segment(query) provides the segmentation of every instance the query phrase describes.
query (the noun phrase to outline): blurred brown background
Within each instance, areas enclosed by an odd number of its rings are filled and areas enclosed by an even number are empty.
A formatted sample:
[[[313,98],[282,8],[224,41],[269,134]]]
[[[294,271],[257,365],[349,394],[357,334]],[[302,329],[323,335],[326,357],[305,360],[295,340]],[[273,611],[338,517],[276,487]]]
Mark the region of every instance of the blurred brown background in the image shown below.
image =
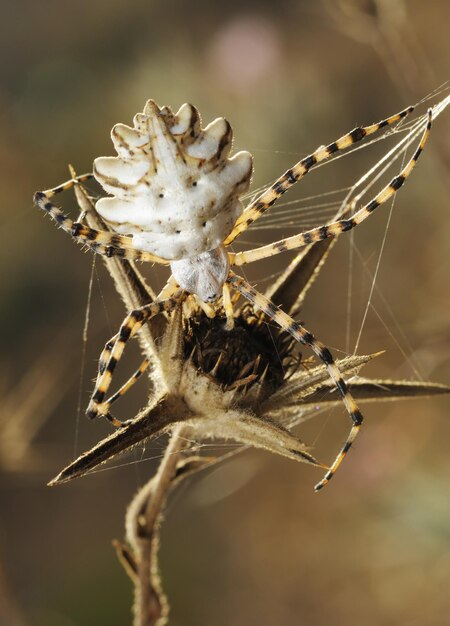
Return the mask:
[[[31,205],[32,193],[66,180],[69,161],[80,172],[89,171],[94,157],[113,153],[108,133],[116,121],[128,123],[149,97],[175,108],[187,100],[197,105],[206,122],[222,114],[233,124],[237,148],[251,150],[255,157],[255,186],[268,182],[303,155],[361,123],[370,123],[421,99],[448,78],[450,8],[446,0],[330,1],[237,2],[110,0],[68,2],[24,0],[15,3],[2,0],[0,41],[1,274],[1,419],[0,624],[7,626],[117,626],[130,623],[131,588],[113,553],[110,539],[122,537],[125,504],[154,470],[164,442],[154,442],[114,465],[126,464],[51,490],[44,485],[73,457],[108,432],[108,426],[77,418],[77,404],[85,408],[100,348],[119,323],[124,311],[99,260],[96,264],[85,369],[81,382],[82,336],[92,260]],[[172,607],[171,624],[182,626],[300,625],[435,626],[450,624],[450,504],[448,480],[449,404],[447,398],[367,406],[364,432],[332,486],[317,496],[311,488],[319,476],[315,470],[258,452],[248,452],[181,491],[170,504],[162,536],[162,572]],[[394,315],[376,294],[373,300],[381,319],[370,309],[358,352],[388,351],[365,371],[367,375],[448,382],[449,159],[447,111],[437,120],[428,149],[414,175],[397,197],[376,283]],[[309,297],[302,318],[321,339],[337,350],[345,350],[350,241],[342,238]],[[384,144],[313,174],[296,193],[300,197],[349,185],[384,148]],[[339,409],[307,425],[301,434],[321,458],[330,460],[349,429],[345,412]],[[373,274],[386,226],[387,208],[355,232],[355,243]],[[349,345],[354,346],[371,285],[354,257]],[[129,417],[145,396],[145,381],[121,406],[121,414]],[[164,274],[147,272],[155,288],[163,284]],[[249,270],[251,279],[263,278],[267,265]],[[279,256],[268,271],[280,270],[288,260]],[[254,240],[273,239],[274,233],[260,230]],[[61,200],[67,208],[74,205],[69,193]]]

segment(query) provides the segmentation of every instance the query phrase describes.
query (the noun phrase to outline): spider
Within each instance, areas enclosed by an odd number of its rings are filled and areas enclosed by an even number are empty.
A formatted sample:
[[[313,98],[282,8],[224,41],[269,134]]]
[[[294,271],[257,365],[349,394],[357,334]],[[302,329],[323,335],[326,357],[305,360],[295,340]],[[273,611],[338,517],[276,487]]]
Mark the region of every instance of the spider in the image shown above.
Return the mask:
[[[93,173],[72,178],[58,187],[35,193],[35,204],[49,214],[54,221],[75,240],[99,254],[126,259],[170,265],[171,276],[156,300],[128,313],[117,333],[106,345],[100,357],[97,380],[87,411],[88,417],[105,416],[117,426],[124,424],[109,414],[110,405],[131,386],[148,365],[147,359],[118,392],[107,398],[113,374],[128,342],[151,317],[172,310],[190,296],[212,317],[221,303],[226,315],[228,329],[233,325],[232,289],[245,298],[299,342],[309,347],[324,364],[340,395],[352,422],[347,439],[323,478],[315,486],[316,492],[325,486],[335,474],[352,445],[360,429],[363,417],[329,349],[308,330],[230,269],[339,235],[356,227],[397,192],[411,173],[427,141],[432,123],[431,108],[420,144],[401,172],[370,201],[346,219],[341,219],[248,251],[235,253],[229,251],[230,244],[259,218],[293,185],[318,164],[382,128],[395,124],[414,110],[410,107],[375,124],[357,127],[330,144],[320,147],[289,169],[244,209],[240,198],[248,190],[252,173],[252,156],[243,150],[230,158],[233,131],[225,118],[218,118],[203,129],[197,108],[185,103],[176,114],[168,107],[160,107],[150,99],[142,112],[135,115],[133,128],[120,123],[113,127],[111,135],[118,156],[95,158]],[[50,201],[53,196],[83,182],[94,176],[110,196],[98,200],[95,208],[113,232],[95,230],[79,221],[74,222]]]

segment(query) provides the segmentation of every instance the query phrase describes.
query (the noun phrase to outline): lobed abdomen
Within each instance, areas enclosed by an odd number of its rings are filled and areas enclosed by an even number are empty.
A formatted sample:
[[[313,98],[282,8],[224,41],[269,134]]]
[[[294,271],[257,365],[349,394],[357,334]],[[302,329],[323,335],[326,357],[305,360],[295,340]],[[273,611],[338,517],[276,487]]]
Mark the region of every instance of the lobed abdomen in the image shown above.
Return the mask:
[[[202,130],[198,111],[191,105],[185,103],[175,115],[168,107],[159,108],[151,99],[146,105],[143,113],[135,115],[133,128],[119,124],[112,129],[112,137],[118,157],[98,157],[94,162],[94,175],[106,192],[113,196],[97,201],[96,210],[117,233],[133,235],[133,244],[138,249],[148,251],[167,260],[175,260],[197,255],[215,248],[225,240],[243,209],[239,198],[249,187],[252,170],[252,156],[247,152],[240,152],[228,159],[231,148],[232,134],[230,125],[222,118],[217,119]]]

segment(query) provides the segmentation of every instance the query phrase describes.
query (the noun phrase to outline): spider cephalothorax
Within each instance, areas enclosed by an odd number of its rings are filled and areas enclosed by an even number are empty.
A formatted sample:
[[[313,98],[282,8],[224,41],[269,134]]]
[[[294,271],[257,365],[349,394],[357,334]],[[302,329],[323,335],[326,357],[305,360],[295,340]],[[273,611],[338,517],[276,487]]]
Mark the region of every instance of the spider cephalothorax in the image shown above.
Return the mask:
[[[227,320],[226,331],[232,332],[234,316],[231,288],[236,291],[298,342],[309,347],[325,366],[352,420],[352,426],[347,439],[324,478],[315,486],[318,490],[331,479],[347,453],[359,431],[363,418],[329,349],[310,332],[232,271],[230,267],[242,265],[334,237],[359,225],[396,193],[411,173],[427,141],[432,123],[432,110],[428,112],[420,144],[401,172],[368,203],[351,215],[256,249],[235,253],[228,251],[232,242],[267,211],[289,188],[327,158],[385,127],[400,121],[412,111],[412,107],[372,125],[356,128],[326,146],[321,146],[287,171],[243,210],[240,197],[248,188],[252,170],[252,158],[248,152],[240,152],[228,159],[231,148],[231,126],[221,117],[202,129],[198,112],[192,105],[184,104],[175,115],[168,107],[160,107],[150,99],[142,112],[135,116],[133,129],[120,123],[113,128],[112,137],[118,156],[97,158],[94,164],[94,175],[110,197],[100,199],[95,208],[114,232],[93,229],[81,222],[74,222],[50,201],[50,197],[92,176],[75,178],[53,189],[36,193],[34,201],[79,242],[104,255],[116,256],[133,261],[147,261],[171,265],[172,275],[155,301],[130,312],[118,332],[107,344],[100,357],[97,381],[88,409],[88,416],[104,415],[117,425],[120,421],[111,418],[109,411],[113,397],[107,397],[113,373],[127,342],[149,319],[164,312],[169,313],[191,294],[200,306],[207,310],[206,302],[216,302],[215,310],[209,307],[209,316],[223,307]],[[144,363],[137,373],[146,369]]]

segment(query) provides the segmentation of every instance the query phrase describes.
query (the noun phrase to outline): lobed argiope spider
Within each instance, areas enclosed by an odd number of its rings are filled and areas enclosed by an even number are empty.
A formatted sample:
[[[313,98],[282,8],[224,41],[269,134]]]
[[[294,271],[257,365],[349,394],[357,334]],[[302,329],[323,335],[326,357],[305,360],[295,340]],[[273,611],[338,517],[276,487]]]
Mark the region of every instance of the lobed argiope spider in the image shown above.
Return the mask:
[[[352,422],[348,437],[323,479],[315,486],[316,491],[322,488],[334,475],[358,434],[363,418],[329,349],[310,332],[230,269],[323,240],[354,228],[396,193],[411,173],[428,139],[432,122],[432,111],[428,110],[428,120],[420,144],[402,171],[369,202],[351,216],[249,251],[233,253],[228,250],[232,242],[271,207],[290,187],[327,158],[385,127],[394,124],[412,112],[412,106],[373,125],[357,128],[326,146],[322,146],[290,168],[270,187],[244,209],[239,198],[248,190],[252,171],[252,156],[247,152],[240,152],[229,159],[233,133],[227,121],[220,117],[203,129],[198,111],[191,105],[185,103],[175,115],[168,106],[161,108],[150,99],[142,112],[135,116],[133,128],[118,123],[112,130],[112,140],[119,156],[96,158],[93,173],[73,178],[60,186],[34,194],[35,203],[78,242],[103,255],[171,265],[171,276],[156,300],[129,313],[117,333],[106,345],[100,357],[97,380],[87,411],[90,418],[102,414],[119,427],[124,424],[109,414],[110,405],[131,386],[148,365],[147,359],[118,392],[106,399],[115,368],[123,353],[126,343],[152,317],[171,310],[191,297],[211,316],[222,306],[226,313],[228,329],[233,326],[233,305],[230,288],[235,290],[302,344],[307,345],[324,364],[340,395]],[[51,197],[93,176],[111,196],[98,200],[95,208],[114,232],[94,230],[80,221],[74,222],[50,201]]]

